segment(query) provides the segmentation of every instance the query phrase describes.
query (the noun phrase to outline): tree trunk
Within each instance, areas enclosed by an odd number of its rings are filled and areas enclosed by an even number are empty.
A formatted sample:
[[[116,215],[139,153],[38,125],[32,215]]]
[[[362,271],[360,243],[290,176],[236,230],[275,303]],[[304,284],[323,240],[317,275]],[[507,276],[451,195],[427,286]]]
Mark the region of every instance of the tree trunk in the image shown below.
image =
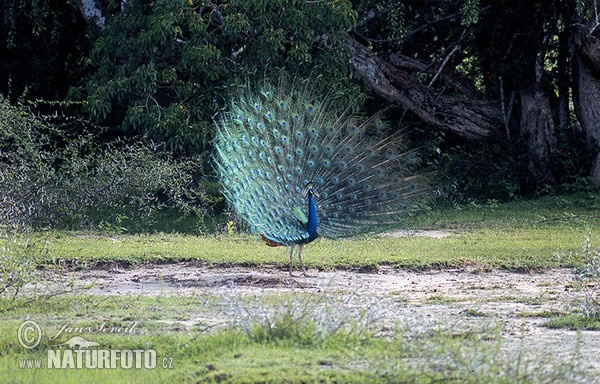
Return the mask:
[[[418,82],[413,75],[392,64],[387,62],[359,43],[349,37],[348,44],[350,51],[350,65],[356,75],[379,96],[393,103],[404,106],[424,121],[439,128],[450,131],[464,138],[479,140],[491,137],[502,124],[502,116],[500,108],[496,103],[485,100],[447,96],[435,94],[431,89]]]
[[[556,180],[551,171],[549,160],[549,156],[552,150],[556,148],[555,127],[548,95],[540,89],[541,85],[537,83],[530,88],[520,90],[521,107],[520,134],[526,143],[527,149],[528,170],[536,183],[549,184],[555,184]]]
[[[102,13],[102,6],[98,0],[78,0],[78,5],[83,16],[88,24],[93,23],[101,30],[103,30],[105,26],[106,20]]]
[[[584,37],[576,49],[573,61],[574,82],[573,87],[573,97],[575,109],[577,116],[582,128],[586,135],[586,139],[590,147],[595,149],[592,155],[592,165],[591,176],[596,183],[600,184],[600,151],[597,150],[600,145],[600,26],[596,26],[591,32]]]

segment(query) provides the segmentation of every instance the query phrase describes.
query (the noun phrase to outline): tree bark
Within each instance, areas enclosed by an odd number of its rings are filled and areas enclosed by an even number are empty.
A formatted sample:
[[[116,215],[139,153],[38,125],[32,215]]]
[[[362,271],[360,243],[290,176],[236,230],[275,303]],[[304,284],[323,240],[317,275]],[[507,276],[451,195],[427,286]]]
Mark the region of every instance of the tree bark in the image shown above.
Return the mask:
[[[549,160],[549,156],[552,150],[556,148],[555,127],[548,95],[540,89],[541,85],[537,83],[530,88],[525,88],[520,91],[521,107],[520,133],[527,147],[528,170],[536,183],[555,184],[556,180],[551,171]]]
[[[413,75],[392,64],[387,62],[353,39],[348,38],[348,46],[350,50],[350,65],[355,75],[359,78],[378,95],[392,103],[404,106],[424,121],[439,128],[450,131],[463,138],[473,140],[480,140],[492,137],[502,124],[502,116],[501,111],[497,103],[478,99],[439,95],[435,94],[431,89],[418,82]]]
[[[573,96],[575,111],[582,128],[586,135],[586,139],[590,147],[595,149],[592,155],[592,165],[591,176],[596,183],[600,184],[600,151],[597,150],[600,145],[600,26],[596,26],[592,31],[583,38],[581,42],[576,48],[573,63],[574,80],[573,89]]]
[[[389,63],[401,70],[412,72],[426,73],[432,75],[436,75],[437,68],[430,63],[395,53],[393,53],[388,56]],[[466,79],[456,76],[449,70],[444,69],[439,76],[440,80],[445,84],[450,86],[456,91],[468,98],[473,99],[477,99],[482,96],[478,93],[473,85]]]

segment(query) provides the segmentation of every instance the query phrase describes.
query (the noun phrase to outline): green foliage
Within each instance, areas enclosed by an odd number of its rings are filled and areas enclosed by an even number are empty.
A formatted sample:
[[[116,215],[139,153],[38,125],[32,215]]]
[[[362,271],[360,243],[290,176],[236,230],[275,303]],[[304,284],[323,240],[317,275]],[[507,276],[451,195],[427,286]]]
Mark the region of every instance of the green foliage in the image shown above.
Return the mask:
[[[577,0],[573,3],[575,4],[575,8],[578,14],[584,16],[584,20],[598,20],[598,4],[596,0]]]
[[[288,72],[299,74],[319,73],[334,83],[347,76],[347,60],[341,45],[341,35],[355,23],[356,15],[348,1],[321,1],[315,2],[280,0],[249,1],[241,0],[209,3],[187,0],[159,0],[149,4],[143,1],[133,0],[127,2],[124,10],[110,18],[101,38],[96,41],[91,57],[95,70],[87,86],[87,110],[94,119],[113,125],[121,125],[126,132],[146,134],[151,139],[166,142],[169,148],[178,153],[194,152],[206,147],[211,135],[213,117],[224,104],[228,87],[242,86],[237,79],[248,79],[275,68],[285,67]]]
[[[564,329],[579,330],[600,331],[600,316],[586,316],[579,313],[574,313],[558,316],[556,316],[544,324],[547,327],[553,329]]]
[[[571,127],[558,127],[556,131],[557,144],[555,148],[552,148],[549,159],[552,165],[553,174],[557,176],[559,187],[558,189],[568,193],[596,190],[598,188],[589,177],[589,171],[592,165],[592,160],[588,154],[597,152],[595,145],[586,141],[584,133],[576,122],[575,116],[571,116]]]
[[[515,153],[508,155],[510,149],[484,143],[454,148],[451,139],[439,145],[448,148],[443,166],[450,179],[448,193],[466,200],[506,199],[512,196],[594,189],[588,177],[594,148],[584,145],[584,133],[574,123],[572,127],[557,127],[557,148],[552,148],[549,160],[552,174],[560,187],[542,186],[533,188],[524,159],[527,148],[518,146],[519,90],[534,81],[536,57],[543,54],[542,85],[549,94],[568,97],[569,91],[559,89],[571,72],[568,57],[568,46],[578,42],[584,29],[570,28],[569,18],[578,16],[582,26],[597,18],[597,3],[590,0],[580,0],[555,7],[544,1],[499,2],[468,0],[427,2],[378,0],[350,1],[249,0],[217,1],[186,0],[130,1],[98,0],[107,21],[105,30],[86,23],[76,0],[58,0],[52,3],[36,0],[17,0],[7,5],[0,23],[3,38],[0,44],[0,92],[13,98],[21,95],[32,100],[41,97],[62,101],[70,88],[70,99],[81,101],[87,117],[114,130],[108,135],[142,136],[145,142],[159,142],[177,156],[200,153],[209,149],[214,127],[213,120],[231,95],[251,82],[281,69],[296,77],[315,79],[325,89],[348,88],[348,64],[344,33],[352,29],[355,38],[391,63],[396,52],[430,65],[426,70],[414,70],[413,75],[426,85],[444,62],[444,72],[430,87],[441,95],[459,93],[463,96],[495,100],[515,98],[509,122]],[[66,141],[77,140],[78,123],[47,136],[48,145],[67,146]],[[44,177],[56,167],[40,157],[32,192],[44,185]],[[382,108],[381,99],[372,99],[370,107],[374,112]],[[553,116],[559,116],[555,103],[552,99]],[[476,162],[476,172],[465,170]],[[462,88],[480,92],[462,94]],[[512,156],[517,167],[510,167]],[[488,170],[493,177],[485,181]]]
[[[479,19],[480,5],[480,0],[465,0],[462,6],[462,24],[466,26],[477,23]]]
[[[23,108],[14,107],[5,99],[0,96],[0,222],[4,225],[21,226],[37,215],[38,204],[44,202],[40,197],[55,175],[54,170],[51,166],[54,156],[49,152],[41,149],[50,145],[46,132],[48,128],[45,124]]]
[[[90,45],[86,34],[87,26],[81,15],[77,0],[57,0],[52,2],[36,0],[16,0],[2,4],[1,8],[3,16],[0,20],[0,76],[0,93],[17,97],[26,92],[32,99],[39,97],[62,99],[71,85],[72,85],[82,76],[85,65],[85,53]]]
[[[320,347],[330,342],[338,342],[342,341],[347,345],[358,345],[363,342],[368,342],[381,328],[374,300],[364,299],[351,296],[342,300],[328,295],[318,294],[319,295],[295,296],[287,297],[280,303],[268,305],[262,300],[234,301],[230,307],[231,317],[235,319],[234,327],[245,333],[253,342],[293,348],[302,347]],[[351,314],[347,314],[343,308],[346,304],[357,309]]]
[[[138,220],[149,220],[154,212],[162,208],[171,207],[202,216],[210,199],[197,182],[201,159],[185,159],[175,162],[159,148],[114,139],[102,143],[100,135],[83,131],[71,132],[62,127],[50,124],[35,116],[24,108],[10,105],[7,100],[0,98],[0,224],[15,228],[54,226],[77,228],[96,224],[90,214],[94,212],[107,212],[117,219],[123,210]],[[56,139],[67,137],[66,143]]]
[[[511,199],[518,195],[520,190],[518,170],[505,145],[488,143],[486,147],[474,145],[457,145],[443,150],[439,161],[444,177],[441,182],[441,192],[444,199],[457,203],[463,203],[472,199],[491,199],[506,200]]]

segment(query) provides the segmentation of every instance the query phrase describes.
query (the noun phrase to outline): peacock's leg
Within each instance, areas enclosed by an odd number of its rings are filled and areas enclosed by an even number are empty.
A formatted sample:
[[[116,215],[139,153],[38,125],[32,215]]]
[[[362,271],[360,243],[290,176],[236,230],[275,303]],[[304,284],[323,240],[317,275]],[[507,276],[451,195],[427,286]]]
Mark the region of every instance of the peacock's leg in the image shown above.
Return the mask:
[[[298,256],[304,276],[308,276],[307,275],[304,263],[302,257],[302,253],[304,245],[305,244],[299,244],[298,249]]]
[[[292,272],[293,270],[293,257],[295,245],[291,245],[290,250],[290,265],[289,272],[290,276],[293,276]]]

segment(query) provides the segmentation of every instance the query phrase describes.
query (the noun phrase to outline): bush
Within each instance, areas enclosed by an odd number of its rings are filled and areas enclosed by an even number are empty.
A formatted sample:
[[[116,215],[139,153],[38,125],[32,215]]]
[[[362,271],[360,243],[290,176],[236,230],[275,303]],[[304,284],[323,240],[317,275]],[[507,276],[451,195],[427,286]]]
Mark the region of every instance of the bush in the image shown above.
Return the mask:
[[[44,249],[37,243],[31,239],[24,237],[19,237],[0,232],[0,298],[7,298],[13,302],[26,285],[40,282],[36,274],[36,269],[40,261]]]
[[[461,204],[467,202],[472,199],[485,201],[491,199],[502,201],[509,200],[520,194],[519,174],[517,166],[504,145],[491,144],[483,146],[473,145],[456,145],[441,152],[440,166],[442,174],[446,176],[441,186],[442,197],[450,201]]]
[[[150,220],[155,212],[163,208],[171,207],[202,217],[211,200],[198,183],[201,159],[186,159],[175,161],[157,146],[150,146],[115,139],[102,143],[98,134],[81,134],[63,143],[54,139],[74,134],[34,116],[25,108],[10,105],[7,100],[0,98],[0,224],[14,228],[55,226],[71,228],[97,225],[90,215],[100,212],[116,217],[125,211],[136,220]]]
[[[11,233],[0,229],[0,312],[7,311],[17,307],[29,305],[38,300],[43,300],[55,296],[69,293],[90,288],[90,285],[77,282],[60,266],[56,266],[51,273],[52,279],[48,280],[42,276],[44,264],[51,261],[44,240],[24,234]]]

